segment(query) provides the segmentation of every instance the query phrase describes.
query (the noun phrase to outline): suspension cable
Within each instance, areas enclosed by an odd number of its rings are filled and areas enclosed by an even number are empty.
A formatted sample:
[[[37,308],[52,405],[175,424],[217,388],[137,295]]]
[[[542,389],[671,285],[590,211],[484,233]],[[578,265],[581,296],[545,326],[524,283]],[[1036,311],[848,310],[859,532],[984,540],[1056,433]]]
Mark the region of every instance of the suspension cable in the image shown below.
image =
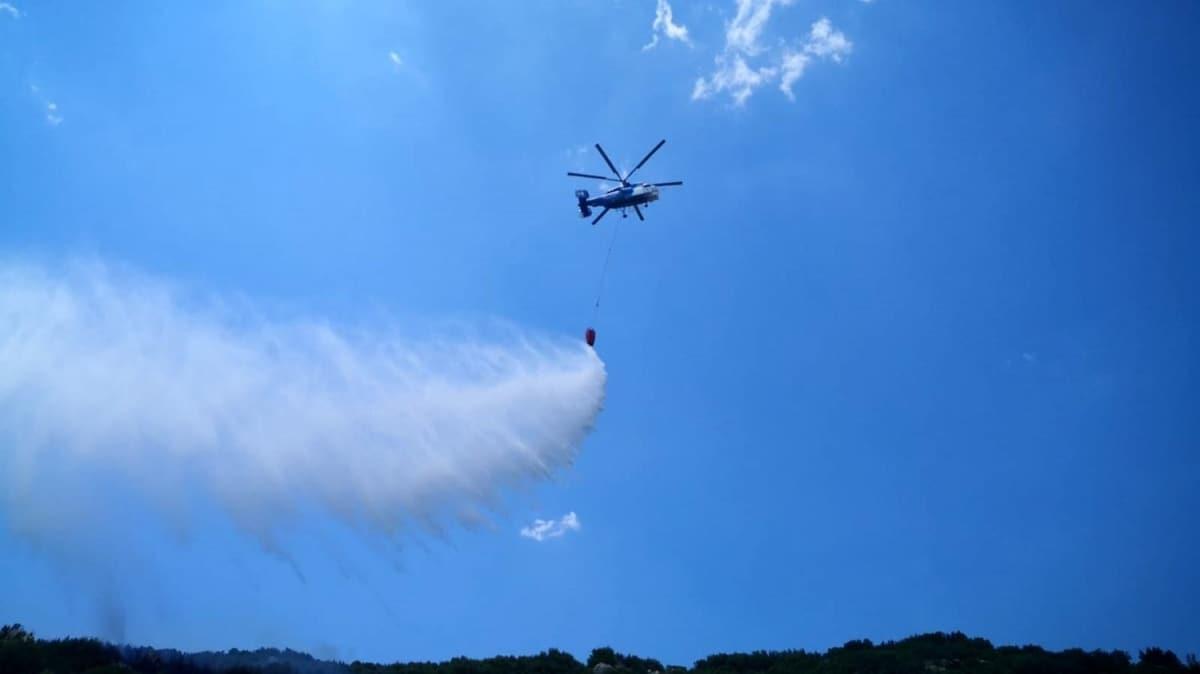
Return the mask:
[[[595,325],[597,318],[610,260],[617,234],[619,222],[614,224],[609,246],[601,272],[599,280],[595,303],[593,309],[592,324]]]

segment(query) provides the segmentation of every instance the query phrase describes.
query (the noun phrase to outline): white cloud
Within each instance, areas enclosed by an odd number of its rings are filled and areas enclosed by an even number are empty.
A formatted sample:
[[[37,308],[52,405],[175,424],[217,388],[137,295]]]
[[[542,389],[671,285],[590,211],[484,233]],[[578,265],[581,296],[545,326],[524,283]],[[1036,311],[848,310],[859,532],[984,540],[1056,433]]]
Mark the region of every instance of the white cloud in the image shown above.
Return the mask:
[[[556,520],[547,520],[537,519],[530,525],[522,528],[520,532],[521,536],[541,542],[548,538],[560,537],[571,531],[579,531],[581,526],[577,516],[573,511]]]
[[[726,49],[739,51],[748,55],[756,55],[761,49],[758,40],[770,17],[771,12],[774,6],[786,6],[792,4],[795,0],[737,0],[737,10],[734,20],[727,26],[726,35]]]
[[[7,2],[0,2],[0,13],[8,13],[13,19],[18,19],[23,15],[18,8]]]
[[[299,511],[320,511],[377,540],[415,526],[439,530],[445,522],[477,520],[512,488],[533,483],[570,464],[601,409],[606,377],[602,361],[579,340],[535,338],[512,329],[491,340],[474,337],[414,340],[390,328],[339,329],[322,321],[269,319],[231,300],[195,300],[169,284],[93,263],[74,264],[63,270],[0,261],[0,520],[28,537],[65,543],[102,532],[113,540],[91,555],[119,554],[128,532],[104,491],[119,483],[169,516],[192,511],[178,502],[186,493],[220,507],[239,528],[271,546],[274,534],[297,523]]]
[[[818,57],[829,58],[836,62],[841,62],[845,56],[851,52],[853,46],[843,33],[834,29],[829,19],[823,17],[812,25],[808,40],[804,47],[805,52]]]
[[[762,46],[760,39],[775,6],[791,5],[792,0],[737,0],[737,11],[734,18],[727,26],[725,48],[714,60],[716,68],[710,76],[698,78],[693,88],[692,100],[702,100],[723,92],[729,94],[735,105],[742,107],[756,89],[778,78],[780,90],[790,99],[794,99],[793,84],[802,77],[814,58],[840,62],[851,52],[852,44],[842,32],[835,30],[828,18],[823,18],[812,24],[810,32],[799,49],[786,47],[770,55],[767,65],[753,65],[750,61],[769,51]]]
[[[390,62],[396,67],[398,68],[403,65],[403,61],[401,57],[397,52],[393,51],[389,51],[388,57]]]
[[[652,41],[644,46],[643,50],[651,49],[658,44],[660,34],[670,39],[677,40],[689,45],[691,44],[686,26],[675,24],[673,20],[673,12],[667,0],[657,0],[655,20],[652,25]]]
[[[50,100],[42,94],[41,88],[35,84],[30,84],[30,91],[40,102],[44,107],[45,118],[48,124],[52,126],[56,126],[62,123],[64,119],[56,102]]]
[[[793,84],[802,76],[810,60],[807,54],[786,50],[783,56],[781,66],[780,89],[789,99],[794,100],[794,95],[792,89]]]
[[[48,123],[53,126],[56,126],[63,122],[63,118],[55,102],[50,101],[46,103],[46,112],[45,117]]]
[[[853,45],[842,32],[834,30],[828,18],[822,18],[812,24],[809,35],[800,52],[789,49],[784,50],[781,65],[780,89],[789,99],[794,100],[793,86],[796,81],[801,78],[813,58],[826,58],[840,63],[851,51]]]
[[[776,66],[751,67],[747,62],[747,58],[752,58],[764,51],[759,40],[774,7],[790,5],[794,0],[736,0],[737,8],[734,18],[726,25],[726,39],[723,51],[715,57],[716,70],[707,78],[698,78],[693,88],[692,100],[705,99],[722,92],[728,92],[736,105],[743,105],[755,89],[774,79],[780,73]]]
[[[728,91],[736,105],[743,105],[754,90],[775,77],[778,71],[773,67],[750,68],[741,54],[719,56],[717,62],[718,68],[709,79],[699,78],[694,85],[692,96],[693,100],[708,98],[717,92]]]

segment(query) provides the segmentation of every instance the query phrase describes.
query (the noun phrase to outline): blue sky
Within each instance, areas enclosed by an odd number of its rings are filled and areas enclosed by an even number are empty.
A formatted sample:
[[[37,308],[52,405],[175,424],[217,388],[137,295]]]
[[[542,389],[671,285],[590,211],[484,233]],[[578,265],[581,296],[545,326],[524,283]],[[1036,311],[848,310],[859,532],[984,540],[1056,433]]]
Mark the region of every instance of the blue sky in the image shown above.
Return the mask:
[[[399,555],[384,555],[319,512],[291,533],[300,575],[234,528],[217,507],[199,505],[186,544],[133,498],[121,543],[139,552],[128,568],[50,554],[9,529],[0,534],[0,622],[22,621],[44,636],[112,633],[114,603],[127,641],[192,649],[287,645],[346,659],[405,660],[566,649],[581,657],[600,644],[682,665],[714,651],[806,647],[956,628],[1004,643],[1200,652],[1200,589],[1197,305],[1200,197],[1198,5],[1190,2],[933,3],[836,1],[675,3],[654,47],[656,4],[649,0],[482,3],[251,2],[54,4],[12,0],[0,8],[0,256],[28,263],[94,258],[190,288],[347,326],[388,318],[417,331],[440,322],[503,319],[530,331],[576,339],[590,323],[600,269],[614,228],[618,233],[596,330],[608,379],[605,405],[574,466],[523,492],[491,526],[405,541]],[[568,171],[603,172],[595,141],[627,168],[662,137],[668,141],[639,177],[686,182],[649,209],[646,223],[610,216],[594,229],[576,214]],[[524,525],[574,512],[580,527],[540,543],[517,534]],[[791,98],[779,88],[791,68]]]

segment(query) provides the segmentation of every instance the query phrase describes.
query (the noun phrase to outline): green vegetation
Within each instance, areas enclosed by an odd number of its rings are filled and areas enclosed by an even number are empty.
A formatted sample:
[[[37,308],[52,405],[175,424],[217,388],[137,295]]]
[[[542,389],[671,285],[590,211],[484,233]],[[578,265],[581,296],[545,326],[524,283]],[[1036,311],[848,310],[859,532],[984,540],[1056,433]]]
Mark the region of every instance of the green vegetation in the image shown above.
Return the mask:
[[[1046,650],[1037,646],[993,646],[989,641],[956,633],[932,633],[876,644],[868,640],[852,641],[822,653],[801,650],[716,654],[698,661],[690,668],[663,665],[657,660],[621,654],[608,647],[594,649],[584,664],[565,652],[553,649],[531,656],[501,656],[483,659],[456,658],[443,662],[378,664],[358,662],[349,664],[317,660],[306,654],[279,649],[237,650],[188,654],[169,649],[129,648],[83,638],[40,640],[19,624],[0,627],[0,674],[417,674],[702,674],[932,674],[955,673],[1002,674],[1200,674],[1200,664],[1191,654],[1182,662],[1173,652],[1157,648],[1142,649],[1136,661],[1124,651]]]

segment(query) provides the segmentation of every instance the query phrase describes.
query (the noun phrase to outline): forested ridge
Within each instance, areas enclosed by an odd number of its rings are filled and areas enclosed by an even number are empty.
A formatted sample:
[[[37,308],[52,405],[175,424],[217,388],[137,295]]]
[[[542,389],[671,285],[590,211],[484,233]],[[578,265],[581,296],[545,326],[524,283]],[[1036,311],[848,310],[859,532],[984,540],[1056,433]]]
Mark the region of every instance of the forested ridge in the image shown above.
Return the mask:
[[[858,639],[823,652],[795,650],[711,654],[687,667],[666,665],[655,659],[622,654],[608,647],[594,649],[585,663],[562,651],[551,649],[535,655],[494,657],[481,659],[459,657],[442,662],[375,663],[326,661],[289,649],[232,650],[185,653],[176,650],[120,646],[89,638],[40,639],[19,624],[0,627],[0,674],[213,674],[651,674],[658,671],[667,674],[940,674],[948,672],[991,674],[1122,674],[1200,674],[1200,664],[1192,654],[1181,659],[1171,651],[1149,646],[1135,655],[1119,650],[1047,650],[1037,646],[995,646],[986,639],[969,637],[961,633],[930,633],[878,644]]]

